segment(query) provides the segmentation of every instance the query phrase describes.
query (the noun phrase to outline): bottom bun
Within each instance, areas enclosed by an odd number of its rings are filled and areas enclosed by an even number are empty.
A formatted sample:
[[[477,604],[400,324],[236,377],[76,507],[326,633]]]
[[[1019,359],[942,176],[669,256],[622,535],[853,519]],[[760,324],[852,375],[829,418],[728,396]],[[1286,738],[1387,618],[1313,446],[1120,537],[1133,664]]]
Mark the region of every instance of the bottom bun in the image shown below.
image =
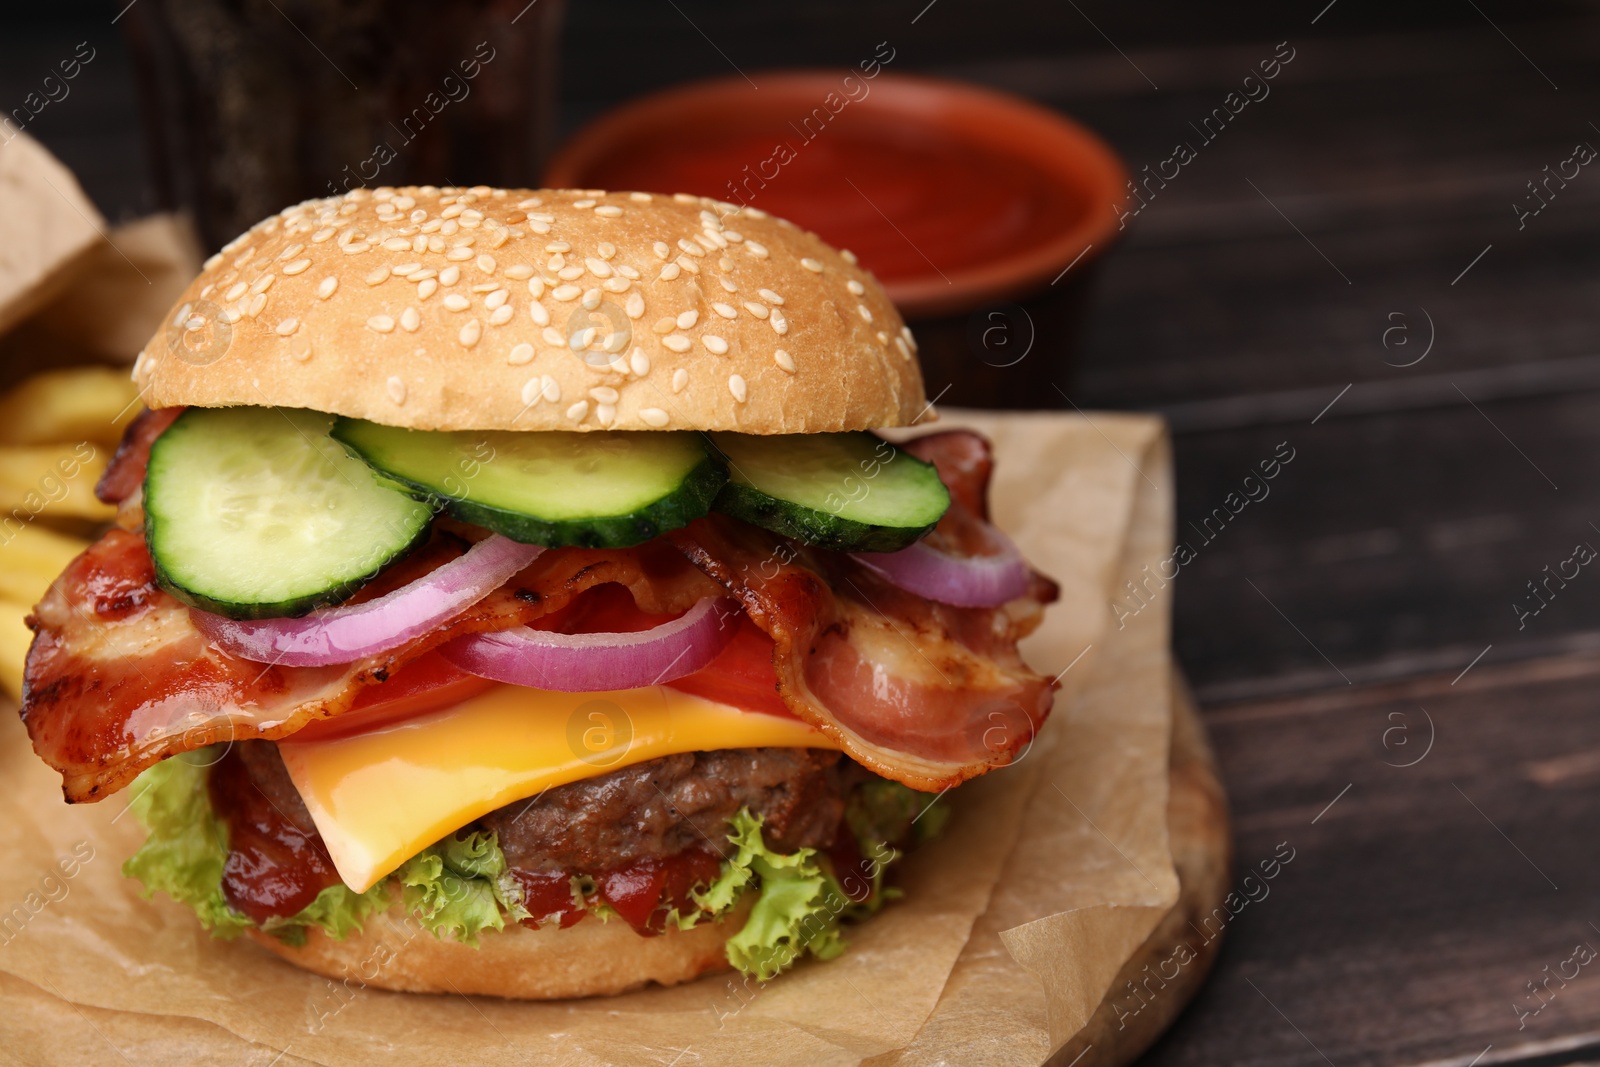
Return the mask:
[[[704,922],[687,932],[672,928],[659,936],[641,936],[620,918],[605,922],[591,916],[567,929],[510,924],[502,931],[484,931],[478,948],[433,936],[403,913],[399,904],[367,921],[361,931],[338,941],[316,928],[309,930],[304,946],[292,946],[258,929],[248,929],[246,935],[292,964],[355,988],[370,987],[409,992],[477,994],[517,999],[541,1000],[616,994],[649,984],[674,985],[704,974],[730,970],[724,943],[741,929],[752,902],[746,900],[717,922]]]

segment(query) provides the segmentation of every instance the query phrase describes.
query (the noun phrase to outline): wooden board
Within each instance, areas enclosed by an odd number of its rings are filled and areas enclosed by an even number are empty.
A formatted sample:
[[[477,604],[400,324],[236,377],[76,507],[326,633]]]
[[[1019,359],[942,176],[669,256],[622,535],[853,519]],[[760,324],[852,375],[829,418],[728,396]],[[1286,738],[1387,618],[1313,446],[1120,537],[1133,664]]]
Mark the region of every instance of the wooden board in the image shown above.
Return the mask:
[[[1167,813],[1172,854],[1180,885],[1180,898],[1118,975],[1108,995],[1084,1029],[1067,1042],[1049,1063],[1063,1067],[1115,1067],[1132,1062],[1159,1037],[1200,989],[1217,956],[1224,937],[1215,934],[1208,939],[1196,931],[1222,906],[1231,880],[1232,852],[1227,802],[1213,751],[1186,684],[1175,676],[1173,688],[1173,732],[1170,759],[1171,774]],[[1221,922],[1213,922],[1206,930],[1217,930]]]

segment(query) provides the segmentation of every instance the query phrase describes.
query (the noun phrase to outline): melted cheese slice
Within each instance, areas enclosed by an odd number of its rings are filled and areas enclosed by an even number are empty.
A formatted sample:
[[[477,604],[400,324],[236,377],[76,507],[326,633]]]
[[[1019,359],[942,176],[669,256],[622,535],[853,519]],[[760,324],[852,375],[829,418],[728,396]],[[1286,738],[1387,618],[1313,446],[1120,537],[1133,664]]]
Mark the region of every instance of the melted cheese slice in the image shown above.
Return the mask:
[[[421,850],[484,814],[547,789],[662,756],[688,752],[751,747],[838,748],[820,732],[796,719],[745,711],[665,687],[606,692],[561,693],[504,685],[452,707],[345,737],[278,744],[285,766],[304,801],[341,878],[353,891],[364,892]]]

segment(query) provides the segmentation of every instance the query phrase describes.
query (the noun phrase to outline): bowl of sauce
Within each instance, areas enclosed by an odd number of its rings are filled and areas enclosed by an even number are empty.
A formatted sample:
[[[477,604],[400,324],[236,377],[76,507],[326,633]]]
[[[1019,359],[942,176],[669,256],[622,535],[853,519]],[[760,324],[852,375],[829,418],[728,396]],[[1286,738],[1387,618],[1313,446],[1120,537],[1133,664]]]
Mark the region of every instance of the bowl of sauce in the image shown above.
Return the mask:
[[[549,186],[688,192],[787,218],[853,254],[877,277],[918,335],[931,393],[951,382],[963,388],[950,401],[1037,407],[1040,364],[1059,364],[1069,350],[1091,265],[1114,241],[1129,176],[1115,153],[1097,135],[1065,116],[1015,96],[950,80],[888,73],[877,63],[857,69],[756,73],[759,91],[739,76],[696,82],[649,95],[604,115],[578,133],[559,152],[545,175]],[[1049,348],[1052,354],[1024,372],[1023,344]]]

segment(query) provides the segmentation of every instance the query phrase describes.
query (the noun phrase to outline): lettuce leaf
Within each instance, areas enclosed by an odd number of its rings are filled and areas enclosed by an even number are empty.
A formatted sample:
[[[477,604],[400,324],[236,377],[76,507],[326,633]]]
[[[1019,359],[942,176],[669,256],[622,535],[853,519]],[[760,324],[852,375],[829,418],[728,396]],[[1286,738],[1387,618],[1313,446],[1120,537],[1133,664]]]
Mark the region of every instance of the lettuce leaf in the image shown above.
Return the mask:
[[[133,783],[129,808],[150,833],[146,843],[123,864],[123,874],[142,882],[146,899],[158,891],[193,908],[202,924],[218,938],[234,938],[254,922],[228,905],[220,885],[228,850],[224,828],[214,817],[205,788],[208,750],[200,750],[193,759],[182,757],[169,758],[145,770]]]
[[[507,914],[515,921],[530,917],[523,904],[523,892],[509,873],[506,861],[495,835],[476,831],[443,839],[406,862],[398,872],[406,912],[437,937],[448,936],[475,947],[484,929],[503,930]]]
[[[851,902],[815,849],[803,848],[787,856],[773,851],[762,840],[762,819],[744,808],[733,818],[729,840],[736,852],[725,859],[719,877],[704,890],[693,894],[694,901],[712,918],[731,909],[747,889],[760,888],[745,926],[726,943],[728,959],[738,970],[764,981],[774,977],[807,951],[821,959],[832,959],[846,948],[838,924]]]

